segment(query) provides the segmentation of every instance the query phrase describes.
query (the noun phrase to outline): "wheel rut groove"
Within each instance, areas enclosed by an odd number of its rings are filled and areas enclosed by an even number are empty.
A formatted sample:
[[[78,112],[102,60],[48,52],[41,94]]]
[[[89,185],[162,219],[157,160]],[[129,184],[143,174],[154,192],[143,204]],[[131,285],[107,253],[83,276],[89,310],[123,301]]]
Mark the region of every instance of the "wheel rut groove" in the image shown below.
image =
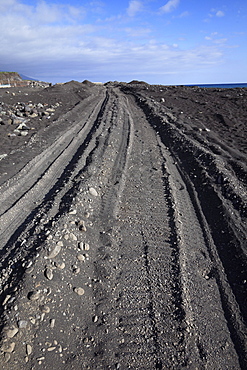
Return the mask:
[[[238,178],[232,174],[235,165],[225,167],[206,142],[199,143],[183,134],[183,122],[175,122],[174,117],[158,104],[143,95],[134,94],[126,88],[119,88],[113,84],[102,88],[98,97],[90,100],[87,107],[76,104],[77,119],[69,133],[64,133],[41,155],[33,158],[33,173],[30,164],[16,175],[16,180],[3,185],[3,207],[1,211],[1,284],[1,357],[4,369],[128,369],[244,369],[246,365],[246,347],[245,286],[235,282],[245,279],[245,247],[241,236],[244,232],[241,220],[245,214],[243,183],[244,173]],[[228,181],[213,183],[213,178],[227,175]],[[219,227],[225,231],[221,234],[217,233]]]

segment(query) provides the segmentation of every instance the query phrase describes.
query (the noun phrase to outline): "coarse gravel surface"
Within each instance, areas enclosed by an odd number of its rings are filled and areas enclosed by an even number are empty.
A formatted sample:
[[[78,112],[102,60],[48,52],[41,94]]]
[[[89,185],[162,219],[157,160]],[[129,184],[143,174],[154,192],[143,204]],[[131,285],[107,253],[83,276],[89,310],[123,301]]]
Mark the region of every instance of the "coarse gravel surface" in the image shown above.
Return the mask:
[[[126,83],[110,82],[104,85],[73,81],[48,87],[1,89],[0,94],[0,281],[0,367],[5,370],[136,369],[247,369],[247,306],[246,189],[247,167],[246,154],[247,88],[213,89],[196,87],[151,85],[137,81]]]

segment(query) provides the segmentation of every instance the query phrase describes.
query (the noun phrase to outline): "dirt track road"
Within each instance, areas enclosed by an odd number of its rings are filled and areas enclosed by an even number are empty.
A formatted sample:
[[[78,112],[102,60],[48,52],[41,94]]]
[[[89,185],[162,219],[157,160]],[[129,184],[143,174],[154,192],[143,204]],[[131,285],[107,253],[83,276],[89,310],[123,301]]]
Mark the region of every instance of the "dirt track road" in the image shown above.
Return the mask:
[[[177,119],[168,108],[144,94],[135,94],[129,88],[110,85],[100,88],[96,96],[83,100],[59,120],[74,119],[69,130],[59,131],[49,145],[20,171],[1,186],[0,235],[0,247],[2,343],[0,360],[4,369],[234,369],[245,369],[247,364],[246,319],[247,278],[245,233],[246,193],[244,182],[246,164],[244,155],[238,154],[238,162],[233,157],[230,148],[222,144],[220,154],[216,149],[220,139],[215,135],[210,142],[187,132],[181,119]],[[38,135],[33,144],[49,134],[49,128]]]

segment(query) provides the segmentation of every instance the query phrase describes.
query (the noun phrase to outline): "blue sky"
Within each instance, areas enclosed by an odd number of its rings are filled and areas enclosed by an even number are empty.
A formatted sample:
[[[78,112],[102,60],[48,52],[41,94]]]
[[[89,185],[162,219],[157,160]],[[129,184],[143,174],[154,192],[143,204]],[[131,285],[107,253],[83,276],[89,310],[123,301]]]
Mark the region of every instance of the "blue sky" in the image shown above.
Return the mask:
[[[185,84],[247,82],[247,0],[208,0],[204,1],[194,0],[136,0],[118,1],[109,0],[95,1],[65,0],[0,0],[0,70],[15,71],[37,79],[54,83],[72,80],[82,81],[86,79],[93,81],[130,81],[134,79],[143,80],[152,84]]]

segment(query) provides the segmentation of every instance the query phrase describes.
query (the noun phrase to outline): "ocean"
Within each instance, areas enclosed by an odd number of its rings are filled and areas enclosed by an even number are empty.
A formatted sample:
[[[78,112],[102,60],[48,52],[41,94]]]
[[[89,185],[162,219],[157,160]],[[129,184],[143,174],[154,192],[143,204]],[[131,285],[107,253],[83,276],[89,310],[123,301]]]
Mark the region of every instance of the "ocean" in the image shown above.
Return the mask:
[[[188,86],[195,86],[207,88],[247,88],[247,83],[231,83],[227,84],[198,84],[185,85]]]

